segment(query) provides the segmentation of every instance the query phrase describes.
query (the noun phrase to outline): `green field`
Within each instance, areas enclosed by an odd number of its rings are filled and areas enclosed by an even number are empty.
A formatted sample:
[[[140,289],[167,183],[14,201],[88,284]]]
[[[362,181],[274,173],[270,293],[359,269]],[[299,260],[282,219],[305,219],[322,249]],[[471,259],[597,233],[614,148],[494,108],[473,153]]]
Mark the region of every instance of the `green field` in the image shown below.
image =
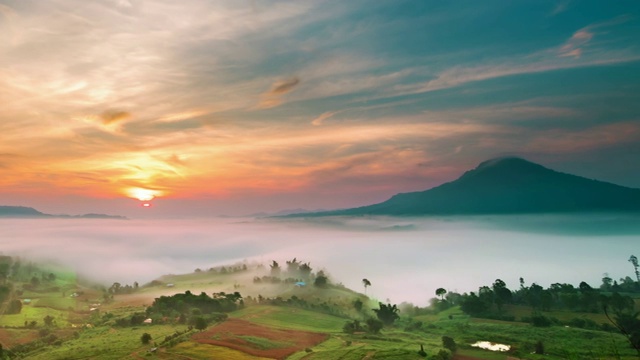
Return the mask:
[[[248,307],[230,314],[230,316],[250,321],[258,324],[289,329],[320,332],[340,332],[347,319],[315,312],[307,310],[290,307],[284,307],[260,305]]]
[[[343,328],[348,321],[359,320],[364,327],[367,318],[376,316],[370,309],[377,307],[377,302],[342,286],[316,287],[311,285],[301,288],[289,284],[254,283],[250,272],[222,273],[203,271],[190,274],[164,276],[161,282],[142,287],[130,294],[118,294],[109,299],[98,287],[82,286],[69,274],[55,278],[55,288],[49,284],[22,292],[21,298],[30,298],[32,303],[23,305],[20,315],[0,315],[0,340],[6,348],[34,345],[23,353],[28,359],[174,359],[267,359],[248,354],[282,350],[296,345],[286,332],[292,330],[326,334],[327,340],[322,337],[307,344],[316,344],[303,350],[306,344],[289,350],[287,359],[300,360],[423,359],[418,353],[421,344],[431,360],[439,352],[450,353],[443,347],[442,336],[449,336],[455,340],[458,354],[475,359],[504,360],[509,357],[526,360],[558,360],[562,359],[597,360],[611,359],[629,360],[638,358],[624,337],[616,331],[588,330],[565,326],[535,327],[520,320],[531,315],[531,307],[505,304],[502,315],[514,316],[517,322],[470,317],[455,306],[437,313],[426,308],[415,317],[400,312],[401,317],[391,326],[384,327],[379,334],[366,333],[365,328],[352,334],[345,333]],[[155,297],[187,292],[200,297],[223,291],[229,294],[239,290],[247,301],[246,305],[226,314],[231,318],[245,321],[234,323],[244,329],[231,327],[231,322],[215,331],[223,319],[212,321],[199,339],[196,330],[186,332],[189,323],[178,324],[178,312],[155,316],[153,324],[134,325],[128,320],[136,313],[143,315]],[[599,324],[607,321],[603,314],[565,311],[548,311],[541,314],[565,322],[575,319],[587,319]],[[488,341],[510,345],[513,349],[507,354],[470,347],[476,341]],[[545,355],[533,355],[535,343],[544,343]],[[43,318],[50,315],[56,320],[52,327],[45,327]],[[140,339],[145,332],[153,337],[149,344],[143,345]],[[94,313],[88,311],[92,303],[104,301]],[[363,301],[362,311],[356,310],[353,305],[355,300]],[[25,328],[25,322],[37,321],[35,328]],[[175,338],[171,338],[176,331],[186,331]],[[82,296],[70,297],[72,292],[81,292]],[[286,334],[276,339],[275,333]],[[187,316],[197,316],[189,310]]]

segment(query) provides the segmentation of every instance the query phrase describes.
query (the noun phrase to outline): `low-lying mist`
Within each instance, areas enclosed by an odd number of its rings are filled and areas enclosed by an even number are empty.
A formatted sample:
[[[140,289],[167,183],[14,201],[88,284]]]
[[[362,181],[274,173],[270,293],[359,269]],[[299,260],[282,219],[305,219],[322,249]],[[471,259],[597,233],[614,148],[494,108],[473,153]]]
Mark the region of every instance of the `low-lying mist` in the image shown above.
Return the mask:
[[[517,289],[519,276],[528,284],[535,282],[545,287],[554,282],[567,282],[576,285],[582,280],[597,288],[605,272],[614,279],[633,275],[633,269],[627,261],[630,255],[639,253],[640,216],[594,215],[579,216],[513,216],[491,217],[259,219],[161,220],[15,219],[0,219],[0,248],[4,254],[57,261],[74,269],[85,277],[108,285],[114,282],[143,284],[163,275],[181,273],[244,261],[257,261],[266,265],[276,259],[283,267],[285,260],[296,259],[310,263],[314,271],[324,269],[334,282],[362,292],[362,279],[367,278],[372,284],[367,293],[383,301],[388,300],[396,303],[407,301],[423,306],[439,287],[461,292],[477,290],[478,286],[489,285],[497,278],[504,280],[510,288]]]

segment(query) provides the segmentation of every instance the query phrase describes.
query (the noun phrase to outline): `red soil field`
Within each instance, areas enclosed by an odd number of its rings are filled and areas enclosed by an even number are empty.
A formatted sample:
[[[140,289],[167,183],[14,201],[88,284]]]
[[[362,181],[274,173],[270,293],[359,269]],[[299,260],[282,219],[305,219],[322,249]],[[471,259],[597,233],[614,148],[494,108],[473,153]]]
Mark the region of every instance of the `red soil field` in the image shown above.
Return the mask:
[[[192,340],[196,341],[203,344],[208,344],[226,347],[244,352],[251,355],[277,359],[283,359],[292,354],[305,348],[314,346],[324,341],[328,338],[327,334],[293,330],[276,329],[255,324],[244,320],[236,319],[228,319],[228,320],[203,332],[198,333],[192,336]],[[273,347],[266,348],[242,338],[242,336],[247,336],[266,339],[275,343]]]
[[[24,333],[15,333],[13,334],[9,331],[4,329],[0,329],[0,341],[3,345],[7,347],[11,347],[19,344],[23,344],[37,339],[38,337],[37,331],[33,331]]]

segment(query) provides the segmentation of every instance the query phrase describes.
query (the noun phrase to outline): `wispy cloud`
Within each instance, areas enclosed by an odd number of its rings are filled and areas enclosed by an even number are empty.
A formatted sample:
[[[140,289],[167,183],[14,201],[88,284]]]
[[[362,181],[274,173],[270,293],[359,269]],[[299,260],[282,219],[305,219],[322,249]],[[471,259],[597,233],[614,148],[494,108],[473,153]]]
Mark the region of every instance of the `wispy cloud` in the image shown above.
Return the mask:
[[[325,120],[329,119],[330,118],[336,114],[336,112],[325,112],[320,115],[312,120],[311,123],[311,124],[315,126],[319,126],[323,124]]]
[[[300,79],[296,76],[286,79],[278,81],[272,84],[271,88],[260,96],[260,102],[257,108],[266,109],[276,107],[282,103],[282,97],[286,94],[290,92],[300,83]]]
[[[574,57],[579,58],[582,53],[582,47],[584,46],[593,38],[594,34],[585,29],[582,29],[573,34],[573,35],[559,50],[559,56],[566,57]]]

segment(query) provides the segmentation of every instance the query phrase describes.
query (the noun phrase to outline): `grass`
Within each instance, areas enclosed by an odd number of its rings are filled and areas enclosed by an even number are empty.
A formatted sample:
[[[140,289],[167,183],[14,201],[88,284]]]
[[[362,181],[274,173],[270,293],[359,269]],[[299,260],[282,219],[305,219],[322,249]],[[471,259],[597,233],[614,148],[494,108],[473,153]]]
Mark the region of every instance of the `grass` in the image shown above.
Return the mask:
[[[270,340],[265,338],[253,336],[238,336],[238,338],[242,339],[250,344],[254,347],[260,349],[276,349],[291,346],[294,344],[289,342]]]
[[[143,333],[149,333],[152,337],[152,341],[161,341],[165,336],[173,333],[177,328],[169,325],[156,325],[154,326],[143,326],[131,328],[115,328],[103,327],[85,330],[80,333],[80,337],[63,343],[61,346],[50,346],[34,354],[29,354],[28,358],[35,360],[47,360],[68,359],[72,358],[79,359],[93,358],[98,359],[119,359],[136,358],[134,353],[139,353],[144,356],[153,345],[143,345],[140,340]]]
[[[271,360],[273,359],[253,356],[240,351],[231,349],[224,347],[206,344],[201,344],[193,342],[184,342],[165,350],[164,353],[169,354],[173,354],[194,359],[223,359],[246,360]]]
[[[473,321],[461,320],[443,320],[433,323],[435,327],[426,331],[436,334],[446,334],[454,338],[461,349],[473,350],[467,345],[479,341],[490,341],[514,346],[519,349],[520,357],[528,359],[536,357],[530,355],[536,342],[541,340],[544,344],[548,359],[565,359],[574,356],[581,359],[591,359],[606,358],[607,354],[614,354],[614,347],[625,357],[633,358],[635,353],[629,347],[623,336],[617,333],[611,333],[558,326],[540,328],[529,325],[523,326],[514,326],[514,323],[489,321],[479,319],[473,319]]]
[[[582,318],[592,320],[598,324],[609,323],[609,321],[603,313],[580,313],[564,310],[555,310],[551,311],[541,311],[540,313],[548,317],[554,317],[561,321],[567,322],[575,318]],[[504,305],[505,314],[515,316],[518,321],[524,317],[530,317],[532,312],[532,307],[521,305]]]
[[[75,309],[78,304],[77,300],[69,297],[61,297],[59,294],[55,297],[46,297],[35,299],[31,306],[36,307],[46,307],[59,310],[65,311],[70,308]]]
[[[15,327],[23,327],[26,322],[37,321],[38,326],[42,326],[44,323],[43,318],[48,315],[54,317],[54,318],[58,327],[64,327],[69,326],[68,317],[68,312],[49,308],[35,307],[31,305],[24,305],[20,314],[4,315],[0,316],[0,326]]]
[[[340,332],[347,319],[297,308],[262,305],[248,307],[230,314],[230,316],[253,322],[259,324],[281,328],[319,332]]]

